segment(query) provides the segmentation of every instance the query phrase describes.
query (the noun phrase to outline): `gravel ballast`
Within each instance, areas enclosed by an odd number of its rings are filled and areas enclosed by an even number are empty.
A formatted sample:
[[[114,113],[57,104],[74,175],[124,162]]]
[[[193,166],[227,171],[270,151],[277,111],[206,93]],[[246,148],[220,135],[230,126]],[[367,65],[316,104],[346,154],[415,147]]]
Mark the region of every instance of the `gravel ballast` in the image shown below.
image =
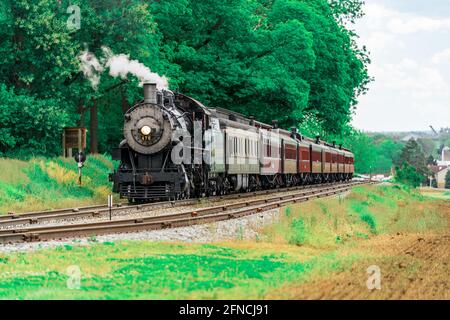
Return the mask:
[[[232,240],[257,240],[261,235],[261,229],[279,219],[280,213],[285,209],[273,209],[271,210],[240,218],[199,225],[154,231],[141,231],[137,232],[106,235],[98,236],[94,238],[81,237],[62,240],[53,240],[45,242],[4,244],[0,244],[0,253],[35,251],[48,248],[53,248],[64,245],[78,245],[83,246],[98,243],[124,241],[126,240],[168,242],[205,243]],[[344,198],[351,192],[349,191],[332,197]]]
[[[207,243],[228,240],[254,240],[258,238],[261,228],[271,223],[279,217],[280,209],[274,209],[272,210],[236,219],[211,223],[178,228],[153,231],[145,231],[130,233],[115,234],[98,236],[94,239],[88,238],[81,238],[61,240],[54,240],[45,242],[31,243],[17,243],[5,245],[0,245],[0,252],[4,253],[13,252],[21,252],[32,251],[49,248],[53,248],[64,245],[87,245],[95,243],[112,242],[128,240],[139,240],[165,242]]]

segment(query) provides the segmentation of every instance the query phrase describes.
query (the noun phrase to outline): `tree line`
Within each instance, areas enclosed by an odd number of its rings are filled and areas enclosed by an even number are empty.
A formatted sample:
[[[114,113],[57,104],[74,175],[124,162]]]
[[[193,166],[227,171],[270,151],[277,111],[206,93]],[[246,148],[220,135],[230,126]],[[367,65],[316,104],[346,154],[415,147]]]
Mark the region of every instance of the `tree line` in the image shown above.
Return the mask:
[[[0,7],[0,155],[23,158],[39,155],[50,156],[60,154],[61,129],[66,126],[84,126],[89,128],[89,152],[109,152],[122,138],[123,113],[143,96],[137,78],[130,76],[125,79],[110,77],[106,71],[100,75],[98,87],[93,88],[80,69],[80,55],[85,49],[100,57],[104,46],[116,54],[124,54],[144,64],[154,72],[169,77],[170,89],[190,95],[211,107],[222,107],[249,115],[266,122],[277,119],[282,127],[299,126],[307,122],[315,122],[329,134],[342,136],[348,126],[359,95],[365,94],[370,78],[366,69],[370,62],[367,50],[356,45],[356,35],[351,28],[352,23],[363,14],[361,0],[172,0],[158,1],[128,0],[3,0]],[[68,7],[74,5],[80,7],[80,28],[75,30],[68,27]]]

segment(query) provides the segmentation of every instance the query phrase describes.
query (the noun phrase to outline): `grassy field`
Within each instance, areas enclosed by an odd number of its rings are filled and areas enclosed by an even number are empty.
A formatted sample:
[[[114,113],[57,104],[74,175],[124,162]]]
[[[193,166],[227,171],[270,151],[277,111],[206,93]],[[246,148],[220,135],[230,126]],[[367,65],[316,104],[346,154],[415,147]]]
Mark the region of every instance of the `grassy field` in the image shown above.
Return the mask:
[[[9,212],[23,212],[70,207],[102,203],[106,202],[107,195],[111,193],[111,185],[108,181],[108,174],[113,170],[113,163],[106,156],[90,156],[83,169],[83,184],[80,188],[77,183],[78,179],[77,166],[73,159],[56,158],[52,159],[36,158],[29,161],[24,161],[0,158],[0,215]]]
[[[421,189],[420,191],[424,196],[435,199],[448,200],[450,200],[450,190],[446,191],[442,190],[429,189],[427,188],[425,189]]]
[[[0,298],[7,299],[261,299],[265,298],[284,299],[304,298],[302,288],[307,288],[309,283],[320,283],[314,288],[321,288],[323,279],[347,274],[350,279],[356,278],[359,273],[365,278],[367,265],[396,261],[398,254],[395,245],[405,242],[410,237],[424,237],[448,234],[450,210],[449,201],[429,199],[418,193],[394,186],[368,186],[354,188],[352,193],[344,198],[327,198],[284,208],[279,221],[261,230],[260,235],[252,241],[239,240],[210,244],[160,243],[142,241],[133,241],[110,243],[98,243],[94,237],[90,246],[69,245],[27,253],[0,254]],[[409,276],[421,268],[421,260],[414,260],[403,269]],[[73,287],[73,269],[80,270],[81,279],[79,289]],[[436,281],[448,281],[448,267],[443,275],[439,274]],[[325,285],[322,292],[334,292]],[[439,255],[445,258],[445,250]]]

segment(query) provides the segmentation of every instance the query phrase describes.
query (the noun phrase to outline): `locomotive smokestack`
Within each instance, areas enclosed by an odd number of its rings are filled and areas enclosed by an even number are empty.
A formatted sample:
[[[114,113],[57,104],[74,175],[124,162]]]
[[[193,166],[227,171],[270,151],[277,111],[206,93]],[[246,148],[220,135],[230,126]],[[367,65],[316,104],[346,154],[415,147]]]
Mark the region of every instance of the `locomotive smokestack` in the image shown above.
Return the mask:
[[[144,86],[144,102],[146,103],[157,104],[157,84],[153,83],[144,83],[143,88]]]

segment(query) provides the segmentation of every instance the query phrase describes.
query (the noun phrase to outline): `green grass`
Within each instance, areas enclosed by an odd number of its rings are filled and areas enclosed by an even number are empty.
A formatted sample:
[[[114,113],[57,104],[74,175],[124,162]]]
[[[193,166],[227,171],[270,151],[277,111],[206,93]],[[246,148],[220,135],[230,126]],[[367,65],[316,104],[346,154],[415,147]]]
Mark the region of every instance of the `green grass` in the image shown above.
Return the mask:
[[[450,191],[427,190],[422,192],[422,195],[425,197],[433,199],[448,200],[450,200]]]
[[[99,243],[95,237],[90,238],[90,246],[80,246],[77,242],[54,249],[48,249],[25,253],[0,254],[0,299],[261,299],[278,290],[282,292],[291,285],[308,281],[309,277],[347,270],[349,266],[358,261],[368,261],[381,253],[370,250],[358,252],[353,250],[363,241],[367,241],[382,234],[394,234],[398,232],[448,232],[448,223],[442,210],[448,210],[448,202],[431,200],[412,191],[397,187],[369,186],[356,188],[354,192],[343,198],[333,198],[321,199],[285,208],[278,221],[263,229],[254,241],[239,240],[239,233],[235,241],[211,244],[162,243],[143,241],[132,241]],[[81,272],[80,289],[70,289],[67,284],[72,279],[69,272],[71,266],[76,266]]]
[[[9,212],[24,212],[29,211],[104,203],[108,194],[111,193],[111,185],[108,181],[108,174],[113,170],[113,163],[107,156],[90,156],[83,169],[82,187],[77,184],[77,165],[73,159],[55,158],[51,159],[37,158],[26,161],[22,161],[10,159],[0,159],[0,215]]]
[[[5,255],[0,255],[0,298],[5,299],[155,299],[216,299],[220,298],[237,299],[263,298],[270,290],[292,281],[299,281],[315,268],[335,270],[338,266],[333,255],[327,254],[316,256],[303,257],[294,251],[281,253],[274,249],[259,250],[238,248],[231,246],[166,244],[146,242],[99,243],[89,247],[68,246],[26,254],[20,253]],[[76,265],[81,271],[80,289],[69,289],[67,283],[70,277],[68,267]]]
[[[399,186],[365,186],[353,188],[353,192],[344,199],[331,198],[318,200],[298,205],[287,207],[280,222],[270,226],[265,230],[269,241],[284,242],[298,246],[327,247],[333,248],[351,239],[363,239],[380,234],[394,234],[398,232],[409,232],[444,231],[448,226],[447,220],[443,216],[442,210],[449,209],[449,203],[433,201],[416,191]]]

